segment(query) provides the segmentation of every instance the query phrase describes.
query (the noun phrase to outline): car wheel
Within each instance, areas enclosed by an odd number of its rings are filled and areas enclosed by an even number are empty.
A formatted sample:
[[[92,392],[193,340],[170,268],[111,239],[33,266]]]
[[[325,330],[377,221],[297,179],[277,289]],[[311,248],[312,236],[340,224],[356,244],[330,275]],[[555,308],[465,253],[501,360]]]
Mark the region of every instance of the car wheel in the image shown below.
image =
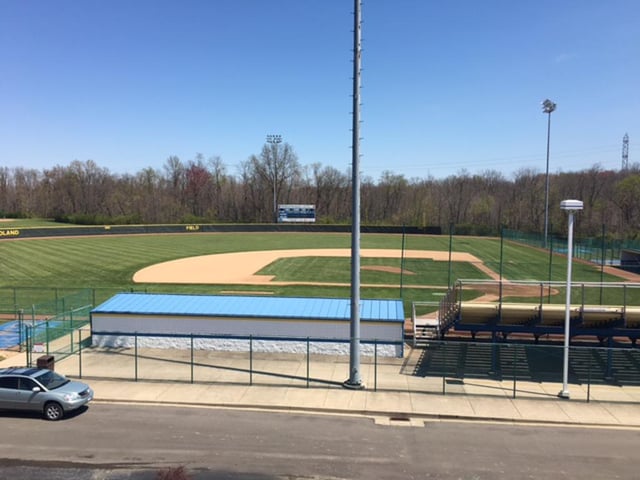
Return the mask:
[[[60,419],[64,415],[64,411],[60,404],[54,402],[50,402],[45,405],[44,410],[44,415],[47,420],[55,421]]]

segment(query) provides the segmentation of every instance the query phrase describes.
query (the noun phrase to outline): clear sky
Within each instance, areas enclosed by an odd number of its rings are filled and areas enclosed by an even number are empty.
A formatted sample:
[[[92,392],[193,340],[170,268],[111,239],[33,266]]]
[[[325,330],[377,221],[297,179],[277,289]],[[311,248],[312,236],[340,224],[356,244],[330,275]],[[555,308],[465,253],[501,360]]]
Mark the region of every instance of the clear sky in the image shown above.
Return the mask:
[[[219,155],[233,175],[238,164],[260,151],[267,134],[279,134],[294,147],[303,166],[318,162],[346,172],[351,164],[351,124],[353,0],[0,0],[0,166],[44,169],[90,159],[113,173],[134,173],[148,167],[161,169],[169,155],[176,155],[186,162],[201,152],[206,158]],[[498,170],[508,177],[523,167],[545,172],[547,119],[539,104],[548,97],[558,104],[551,118],[550,172],[582,170],[597,164],[606,169],[620,169],[623,135],[630,134],[629,163],[640,162],[640,0],[365,0],[363,6],[361,173],[377,180],[385,169],[412,178]]]

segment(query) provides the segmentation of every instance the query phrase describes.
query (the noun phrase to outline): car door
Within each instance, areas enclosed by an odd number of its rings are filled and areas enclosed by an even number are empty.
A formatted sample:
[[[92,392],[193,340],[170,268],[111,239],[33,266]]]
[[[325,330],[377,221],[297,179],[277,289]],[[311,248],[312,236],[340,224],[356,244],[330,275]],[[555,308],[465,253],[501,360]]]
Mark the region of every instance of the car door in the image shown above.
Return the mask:
[[[0,409],[13,409],[17,408],[18,384],[18,378],[14,376],[0,376]]]
[[[15,408],[23,410],[38,410],[41,408],[42,390],[40,386],[32,379],[27,377],[19,377],[16,399],[16,406]],[[41,391],[35,392],[33,391],[34,387],[39,387]]]

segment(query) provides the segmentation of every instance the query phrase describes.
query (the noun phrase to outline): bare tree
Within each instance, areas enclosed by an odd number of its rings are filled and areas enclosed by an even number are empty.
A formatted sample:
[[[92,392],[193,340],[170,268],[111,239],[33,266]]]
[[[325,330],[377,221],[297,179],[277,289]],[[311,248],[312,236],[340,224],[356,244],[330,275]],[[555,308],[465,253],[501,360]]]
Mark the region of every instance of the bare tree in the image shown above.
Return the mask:
[[[468,210],[472,202],[472,198],[470,190],[471,182],[471,178],[469,174],[466,170],[462,170],[456,175],[447,178],[443,183],[445,199],[449,215],[449,221],[455,224],[459,224],[468,221],[467,216]]]
[[[637,232],[638,225],[640,225],[640,204],[637,202],[640,197],[640,175],[635,174],[629,176],[618,182],[615,188],[615,192],[614,201],[620,210],[621,216],[621,222],[620,227],[623,233],[630,235],[635,231]]]
[[[313,196],[312,196],[318,215],[334,221],[340,221],[345,219],[347,214],[345,203],[348,204],[349,197],[350,179],[346,173],[342,173],[334,167],[328,166],[323,167],[320,163],[315,163],[311,165],[312,172]]]
[[[272,194],[272,220],[277,222],[277,207],[279,196],[284,191],[290,190],[294,183],[299,177],[301,171],[297,156],[289,143],[274,143],[265,143],[259,156],[252,155],[249,160],[249,168],[253,170],[254,176],[261,180],[264,188],[269,187]]]
[[[515,176],[514,185],[507,212],[507,224],[511,227],[519,230],[542,231],[543,227],[544,211],[545,207],[544,202],[544,176],[534,169],[520,169]]]
[[[13,201],[13,205],[12,210],[22,216],[31,216],[36,213],[37,203],[36,195],[40,180],[41,175],[37,170],[18,167],[13,169],[13,180],[14,184]]]
[[[114,175],[91,160],[73,162],[41,171],[19,168],[0,167],[0,212],[8,216],[64,218],[77,222],[132,222],[159,223],[227,221],[232,222],[268,222],[273,220],[276,203],[315,203],[321,222],[344,222],[351,218],[350,173],[317,163],[303,169],[289,144],[271,143],[263,146],[260,156],[252,156],[240,164],[238,175],[229,175],[220,157],[214,156],[206,159],[201,153],[185,164],[176,156],[169,157],[161,169],[145,168],[136,174]],[[466,227],[455,232],[488,234],[496,232],[502,224],[509,228],[532,232],[541,232],[544,209],[544,176],[534,169],[521,169],[509,180],[497,171],[487,171],[473,176],[464,171],[440,180],[417,178],[407,181],[404,176],[386,170],[377,181],[367,176],[361,178],[361,214],[364,223],[394,225],[440,226],[447,232],[450,223]],[[562,198],[578,198],[585,202],[585,210],[580,217],[580,234],[592,236],[600,235],[604,224],[607,234],[631,237],[640,235],[640,210],[637,199],[640,195],[640,167],[636,164],[623,171],[604,170],[597,164],[583,171],[555,173],[551,178],[550,205],[558,205]],[[557,208],[550,208],[550,225],[561,232],[567,217]]]
[[[404,224],[407,218],[402,209],[402,197],[408,193],[408,183],[404,176],[395,174],[390,171],[386,170],[382,172],[378,185],[379,194],[377,201],[379,208],[379,218],[383,221],[390,218],[394,220],[394,223],[399,223]]]
[[[207,207],[208,188],[210,187],[211,176],[204,163],[204,156],[198,153],[195,160],[189,161],[185,169],[185,198],[190,214],[200,218],[204,217]]]

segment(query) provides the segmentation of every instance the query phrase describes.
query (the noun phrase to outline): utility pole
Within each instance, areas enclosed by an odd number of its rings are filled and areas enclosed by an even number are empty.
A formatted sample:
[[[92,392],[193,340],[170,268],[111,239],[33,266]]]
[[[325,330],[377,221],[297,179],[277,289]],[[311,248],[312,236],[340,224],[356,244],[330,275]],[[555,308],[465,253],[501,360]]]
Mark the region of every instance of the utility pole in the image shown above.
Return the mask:
[[[360,187],[359,164],[360,106],[361,56],[361,0],[354,0],[353,73],[352,151],[352,232],[351,255],[351,308],[350,331],[350,377],[343,384],[344,388],[357,389],[364,389],[360,372]]]

